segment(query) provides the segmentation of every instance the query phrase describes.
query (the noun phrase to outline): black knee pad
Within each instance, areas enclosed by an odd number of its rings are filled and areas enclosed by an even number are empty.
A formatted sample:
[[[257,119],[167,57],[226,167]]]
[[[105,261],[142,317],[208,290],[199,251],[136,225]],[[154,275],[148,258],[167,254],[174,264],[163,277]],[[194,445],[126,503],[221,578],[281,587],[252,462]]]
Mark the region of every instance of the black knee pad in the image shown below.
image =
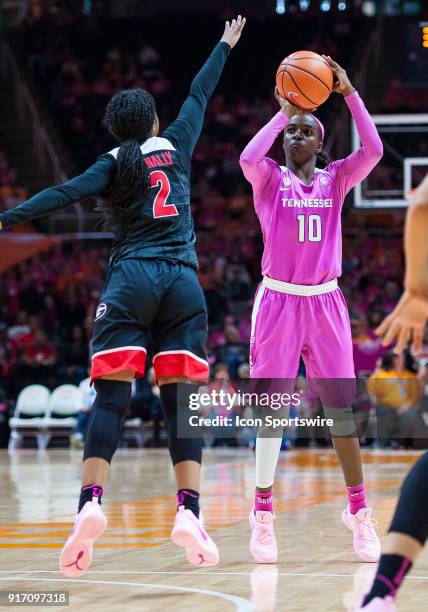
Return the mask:
[[[396,532],[405,534],[419,541],[423,547],[428,537],[428,451],[418,461],[413,467],[407,476],[402,486],[399,501],[392,522],[389,532]]]
[[[191,383],[169,383],[160,385],[160,398],[162,407],[167,425],[169,450],[173,466],[183,461],[190,460],[201,463],[202,457],[202,437],[199,428],[189,428],[189,418],[192,414],[189,408],[191,395],[198,392],[198,385]]]
[[[97,379],[94,384],[97,394],[92,408],[85,441],[84,460],[91,458],[100,458],[104,459],[110,463],[113,456],[119,444],[121,431],[125,415],[130,402],[131,394],[131,382]]]

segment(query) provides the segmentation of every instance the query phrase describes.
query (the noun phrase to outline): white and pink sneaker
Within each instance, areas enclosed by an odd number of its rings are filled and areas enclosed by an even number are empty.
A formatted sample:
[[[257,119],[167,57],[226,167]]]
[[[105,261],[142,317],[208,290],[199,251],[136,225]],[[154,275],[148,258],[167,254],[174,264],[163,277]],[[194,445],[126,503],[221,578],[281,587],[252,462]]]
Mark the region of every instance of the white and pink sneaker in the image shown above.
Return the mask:
[[[195,516],[191,510],[183,508],[185,506],[179,506],[175,519],[174,526],[171,533],[171,540],[178,546],[185,548],[186,556],[189,562],[193,565],[203,567],[216,565],[219,561],[219,552],[217,547],[204,528],[202,512],[199,519]]]
[[[275,517],[274,513],[267,511],[255,511],[252,509],[249,516],[251,530],[250,551],[254,559],[258,563],[277,563],[278,553],[276,540],[273,526],[273,522]]]
[[[362,508],[354,515],[350,512],[349,505],[342,511],[342,520],[346,527],[353,531],[353,547],[355,552],[363,562],[378,562],[381,554],[381,547],[379,539],[374,528],[376,521],[371,518],[372,512],[372,508]]]
[[[375,598],[368,604],[364,607],[359,607],[357,611],[368,612],[396,612],[396,607],[395,602],[393,598],[388,596],[384,598],[378,598],[380,597]]]
[[[65,576],[70,577],[79,577],[90,567],[92,559],[92,552],[94,541],[103,534],[107,526],[107,519],[104,514],[99,503],[94,501],[87,501],[75,520],[75,524],[71,534],[63,548],[60,557],[60,569]]]

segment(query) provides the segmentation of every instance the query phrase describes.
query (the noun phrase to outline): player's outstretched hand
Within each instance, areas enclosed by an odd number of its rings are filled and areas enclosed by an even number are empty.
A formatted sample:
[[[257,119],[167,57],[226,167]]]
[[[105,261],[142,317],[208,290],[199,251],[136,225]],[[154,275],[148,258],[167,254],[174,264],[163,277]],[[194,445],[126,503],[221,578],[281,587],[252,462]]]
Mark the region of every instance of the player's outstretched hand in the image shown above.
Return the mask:
[[[342,94],[344,97],[354,92],[355,90],[350,81],[345,70],[336,62],[332,60],[330,56],[322,55],[323,59],[328,63],[332,71],[334,76],[333,91]]]
[[[285,98],[281,97],[277,88],[275,86],[274,94],[280,106],[281,111],[288,117],[290,118],[295,115],[302,114],[306,112],[310,112],[311,111],[306,111],[300,107],[296,106],[292,104]]]
[[[412,342],[412,352],[417,355],[422,349],[424,329],[426,323],[428,319],[428,299],[405,291],[397,305],[391,314],[387,316],[381,324],[375,331],[376,334],[384,337],[382,342],[383,346],[387,346],[393,342],[397,342],[394,351],[398,353],[402,352],[410,341]]]
[[[233,19],[232,22],[226,21],[224,33],[222,37],[220,42],[224,42],[228,44],[232,48],[235,46],[239,39],[246,22],[246,18],[238,15],[237,19]]]

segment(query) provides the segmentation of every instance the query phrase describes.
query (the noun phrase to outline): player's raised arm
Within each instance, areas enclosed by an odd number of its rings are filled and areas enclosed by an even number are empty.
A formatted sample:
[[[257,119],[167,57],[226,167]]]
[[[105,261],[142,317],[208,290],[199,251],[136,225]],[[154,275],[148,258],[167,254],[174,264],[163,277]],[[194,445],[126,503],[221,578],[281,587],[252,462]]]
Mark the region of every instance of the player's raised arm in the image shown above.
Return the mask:
[[[224,33],[221,39],[201,69],[192,81],[189,94],[184,103],[177,118],[164,132],[163,136],[171,140],[183,153],[187,153],[190,159],[202,128],[205,110],[209,100],[220,78],[226,61],[232,48],[237,44],[246,22],[245,18],[240,15],[230,22],[226,21]]]
[[[346,104],[350,110],[362,142],[362,146],[343,160],[334,162],[338,168],[338,175],[343,178],[346,193],[356,184],[366,178],[370,172],[380,160],[383,154],[383,146],[374,122],[368,112],[362,100],[350,81],[345,70],[328,56],[323,55],[323,57],[329,64],[333,72],[335,79],[333,91],[344,96]]]
[[[280,96],[277,89],[275,87],[275,96],[279,103],[281,109],[274,116],[252,139],[245,148],[240,157],[240,165],[247,180],[257,189],[261,184],[265,185],[269,182],[272,173],[278,166],[272,159],[265,157],[272,146],[277,137],[286,127],[290,118],[297,114],[304,114],[304,110],[291,104],[285,99]]]
[[[405,291],[394,310],[382,323],[376,330],[377,335],[384,336],[383,344],[386,346],[392,342],[396,342],[395,351],[400,352],[406,348],[408,342],[412,340],[414,353],[419,353],[422,347],[424,328],[428,318],[428,174],[414,194],[407,214],[405,227],[404,246],[406,262]]]
[[[108,186],[116,164],[115,160],[111,155],[107,154],[99,157],[97,161],[82,174],[60,185],[50,187],[36,194],[12,210],[0,214],[0,229],[2,229],[59,211],[82,199],[99,194]]]

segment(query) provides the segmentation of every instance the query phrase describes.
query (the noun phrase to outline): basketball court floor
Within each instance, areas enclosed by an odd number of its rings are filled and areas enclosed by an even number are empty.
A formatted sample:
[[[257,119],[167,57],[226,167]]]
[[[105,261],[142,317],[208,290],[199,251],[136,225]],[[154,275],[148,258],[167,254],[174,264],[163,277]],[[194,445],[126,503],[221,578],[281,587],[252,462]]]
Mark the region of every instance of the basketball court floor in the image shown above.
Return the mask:
[[[209,612],[334,611],[349,610],[370,584],[375,565],[360,563],[352,551],[352,534],[341,523],[340,515],[346,500],[336,457],[331,451],[316,450],[287,452],[281,455],[275,492],[277,520],[276,525],[280,556],[278,565],[256,565],[250,558],[248,513],[252,502],[254,478],[254,454],[249,451],[206,450],[202,498],[205,520],[220,549],[221,563],[213,568],[198,569],[186,564],[182,550],[175,547],[168,538],[174,514],[175,492],[173,475],[166,450],[122,450],[115,456],[103,503],[109,522],[108,529],[97,545],[91,570],[80,579],[65,579],[58,570],[59,552],[70,531],[80,483],[81,452],[17,450],[10,455],[4,450],[0,455],[1,498],[0,503],[0,591],[69,591],[69,605],[50,609],[84,612],[93,610],[139,612],[164,610]],[[419,455],[415,453],[364,452],[366,481],[370,503],[374,505],[380,536],[384,535],[393,511],[402,479]],[[427,611],[428,553],[424,552],[403,586],[398,599],[398,611]]]

